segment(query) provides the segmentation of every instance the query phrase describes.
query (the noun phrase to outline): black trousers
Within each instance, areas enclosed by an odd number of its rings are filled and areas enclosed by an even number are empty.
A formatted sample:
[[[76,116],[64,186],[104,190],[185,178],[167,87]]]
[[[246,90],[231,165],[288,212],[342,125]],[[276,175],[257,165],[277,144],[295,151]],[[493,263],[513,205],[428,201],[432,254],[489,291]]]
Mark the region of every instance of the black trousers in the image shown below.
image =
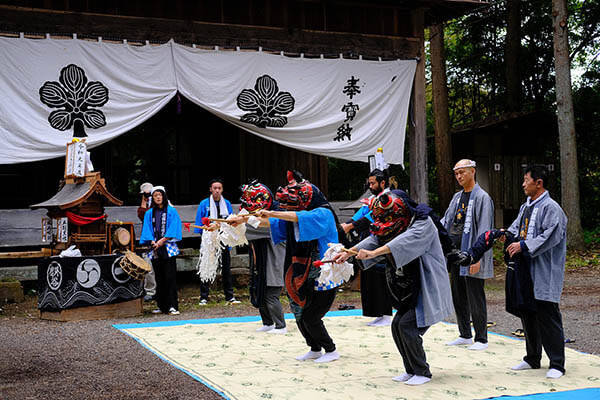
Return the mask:
[[[487,343],[487,308],[484,288],[485,280],[466,276],[459,276],[460,266],[452,266],[450,272],[450,279],[453,303],[455,310],[460,337],[468,339],[472,338],[472,334],[470,322],[473,321],[473,326],[475,330],[475,342]]]
[[[391,326],[392,334],[394,341],[402,357],[406,373],[416,375],[428,377],[432,376],[428,365],[426,361],[426,355],[423,346],[422,336],[430,327],[419,328],[417,325],[415,309],[411,308],[401,316],[398,311],[394,317]]]
[[[537,312],[521,312],[521,319],[525,335],[526,343],[526,349],[527,355],[522,359],[534,368],[540,368],[540,364],[542,353],[542,346],[550,360],[550,367],[565,373],[565,367],[564,334],[561,314],[557,303],[535,300]]]
[[[178,299],[176,279],[176,261],[175,257],[169,257],[165,259],[161,258],[151,260],[154,271],[156,282],[156,290],[155,299],[159,308],[163,313],[167,313],[171,307],[178,311]]]
[[[385,268],[383,267],[374,266],[366,270],[361,270],[360,274],[361,296],[361,300],[363,312],[363,316],[370,317],[380,317],[384,315],[392,316],[392,306],[389,292],[386,281]]]
[[[332,289],[325,291],[316,291],[311,294],[309,305],[303,309],[300,319],[295,320],[299,329],[311,350],[317,352],[323,349],[327,352],[333,352],[336,348],[334,343],[327,331],[322,320],[323,316],[328,312],[335,298],[337,290]]]
[[[286,325],[283,310],[279,297],[281,292],[282,287],[275,287],[267,286],[265,292],[265,296],[263,304],[259,308],[259,310],[263,324],[264,325],[270,326],[274,324],[276,329],[283,329]]]
[[[231,262],[230,253],[228,248],[223,248],[221,255],[221,275],[225,299],[228,300],[232,299],[234,296],[232,279],[231,270]],[[206,282],[201,282],[200,289],[201,299],[208,300],[210,283]]]

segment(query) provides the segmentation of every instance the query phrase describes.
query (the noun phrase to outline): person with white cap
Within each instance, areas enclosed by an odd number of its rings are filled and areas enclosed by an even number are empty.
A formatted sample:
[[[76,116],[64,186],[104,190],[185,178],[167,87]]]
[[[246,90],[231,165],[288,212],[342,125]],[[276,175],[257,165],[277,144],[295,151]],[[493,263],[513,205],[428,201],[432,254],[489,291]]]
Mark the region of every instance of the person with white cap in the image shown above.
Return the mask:
[[[180,253],[176,242],[182,239],[182,222],[175,208],[170,204],[164,186],[154,186],[152,190],[152,208],[145,213],[140,244],[149,243],[153,246],[149,255],[155,272],[157,285],[156,294],[156,300],[158,307],[153,313],[167,313],[171,315],[179,315],[176,279],[176,262],[175,257]]]
[[[446,344],[450,346],[459,345],[470,345],[469,350],[483,350],[488,347],[487,332],[487,308],[484,287],[485,279],[493,277],[493,256],[491,251],[487,251],[479,262],[469,266],[460,266],[452,263],[448,265],[453,300],[460,337]],[[462,189],[454,195],[441,221],[447,231],[454,246],[460,250],[465,251],[471,247],[480,235],[493,228],[494,216],[494,205],[490,196],[475,181],[476,165],[475,160],[463,159],[456,163],[454,170],[455,178]],[[475,332],[475,342],[474,344],[470,323],[472,319]]]
[[[138,217],[143,224],[144,221],[144,216],[146,212],[151,206],[152,201],[151,192],[153,186],[150,182],[146,182],[141,185],[140,184],[141,203],[138,208],[137,213]],[[156,293],[156,283],[154,270],[153,268],[144,276],[144,286],[145,294],[144,301],[148,302],[153,300]],[[151,261],[148,257],[146,252],[142,255],[146,261],[151,265]]]

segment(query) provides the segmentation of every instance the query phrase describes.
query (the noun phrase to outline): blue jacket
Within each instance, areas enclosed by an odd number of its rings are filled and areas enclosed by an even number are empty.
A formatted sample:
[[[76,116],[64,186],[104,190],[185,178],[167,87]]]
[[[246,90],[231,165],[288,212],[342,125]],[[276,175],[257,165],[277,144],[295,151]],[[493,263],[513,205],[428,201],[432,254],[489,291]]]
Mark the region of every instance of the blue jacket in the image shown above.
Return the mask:
[[[201,201],[198,207],[196,215],[195,224],[199,226],[203,226],[202,219],[206,217],[210,217],[210,197]],[[226,198],[225,200],[225,201],[229,215],[233,213],[231,204]],[[202,234],[202,230],[198,228],[194,228],[194,232]]]
[[[173,240],[178,241],[182,239],[182,222],[175,208],[169,205],[167,208],[167,222],[166,231],[164,236]],[[152,208],[145,212],[140,240],[140,244],[144,244],[156,240],[154,233],[154,227],[152,223]]]

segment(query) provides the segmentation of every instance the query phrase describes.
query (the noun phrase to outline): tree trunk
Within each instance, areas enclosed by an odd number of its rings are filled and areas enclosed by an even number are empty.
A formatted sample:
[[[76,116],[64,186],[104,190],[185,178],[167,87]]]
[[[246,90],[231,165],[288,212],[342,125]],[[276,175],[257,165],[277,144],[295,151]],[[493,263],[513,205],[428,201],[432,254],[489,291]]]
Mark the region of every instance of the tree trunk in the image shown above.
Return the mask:
[[[507,90],[507,94],[506,105],[507,111],[512,112],[520,111],[521,107],[521,86],[519,70],[519,56],[521,36],[520,31],[520,6],[521,0],[507,0],[507,29],[505,51]]]
[[[553,0],[553,14],[555,70],[556,80],[557,111],[559,134],[561,166],[561,178],[562,206],[569,219],[567,229],[567,243],[569,248],[578,249],[584,248],[584,244],[580,216],[580,200],[578,174],[578,167],[574,113],[571,84],[568,36],[566,0]]]
[[[425,88],[426,84],[425,67],[424,36],[424,9],[417,9],[412,12],[413,25],[415,37],[419,38],[420,50],[420,59],[417,64],[412,95],[413,95],[413,113],[415,121],[415,126],[410,131],[409,141],[410,183],[410,194],[413,199],[420,203],[428,203],[428,180],[427,157],[427,145],[426,130],[427,126],[426,115],[426,93]]]
[[[435,124],[435,149],[436,165],[439,199],[439,206],[440,210],[444,210],[450,202],[454,191],[452,165],[452,155],[451,138],[449,130],[449,120],[448,99],[447,78],[445,61],[444,38],[444,31],[443,24],[437,24],[430,27],[430,45],[433,107]]]

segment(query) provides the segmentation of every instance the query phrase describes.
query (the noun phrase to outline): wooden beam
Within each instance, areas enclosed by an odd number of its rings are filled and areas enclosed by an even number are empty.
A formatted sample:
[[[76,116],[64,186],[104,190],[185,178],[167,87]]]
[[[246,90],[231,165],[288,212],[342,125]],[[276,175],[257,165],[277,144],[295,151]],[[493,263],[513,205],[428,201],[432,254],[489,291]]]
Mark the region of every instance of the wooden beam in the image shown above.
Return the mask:
[[[31,251],[9,252],[4,252],[0,253],[0,259],[11,259],[34,258],[41,258],[51,256],[52,250],[48,248],[45,248],[39,251]]]
[[[150,18],[50,10],[0,5],[0,30],[5,32],[58,33],[68,34],[77,33],[80,37],[89,36],[93,37],[102,36],[106,41],[111,38],[127,39],[129,43],[143,43],[147,40],[163,43],[173,38],[177,43],[227,47],[256,47],[261,46],[266,49],[309,54],[337,54],[341,52],[350,52],[368,57],[376,57],[410,59],[418,56],[419,42],[417,38],[341,32],[330,32],[300,29],[226,24],[156,18]]]
[[[426,97],[425,88],[426,84],[425,69],[424,30],[424,13],[423,9],[414,10],[412,16],[414,35],[420,38],[420,49],[419,54],[420,60],[417,65],[412,94],[413,97],[412,102],[415,126],[409,129],[409,151],[410,173],[410,194],[412,198],[418,202],[428,203],[428,171],[427,167],[426,112]]]

